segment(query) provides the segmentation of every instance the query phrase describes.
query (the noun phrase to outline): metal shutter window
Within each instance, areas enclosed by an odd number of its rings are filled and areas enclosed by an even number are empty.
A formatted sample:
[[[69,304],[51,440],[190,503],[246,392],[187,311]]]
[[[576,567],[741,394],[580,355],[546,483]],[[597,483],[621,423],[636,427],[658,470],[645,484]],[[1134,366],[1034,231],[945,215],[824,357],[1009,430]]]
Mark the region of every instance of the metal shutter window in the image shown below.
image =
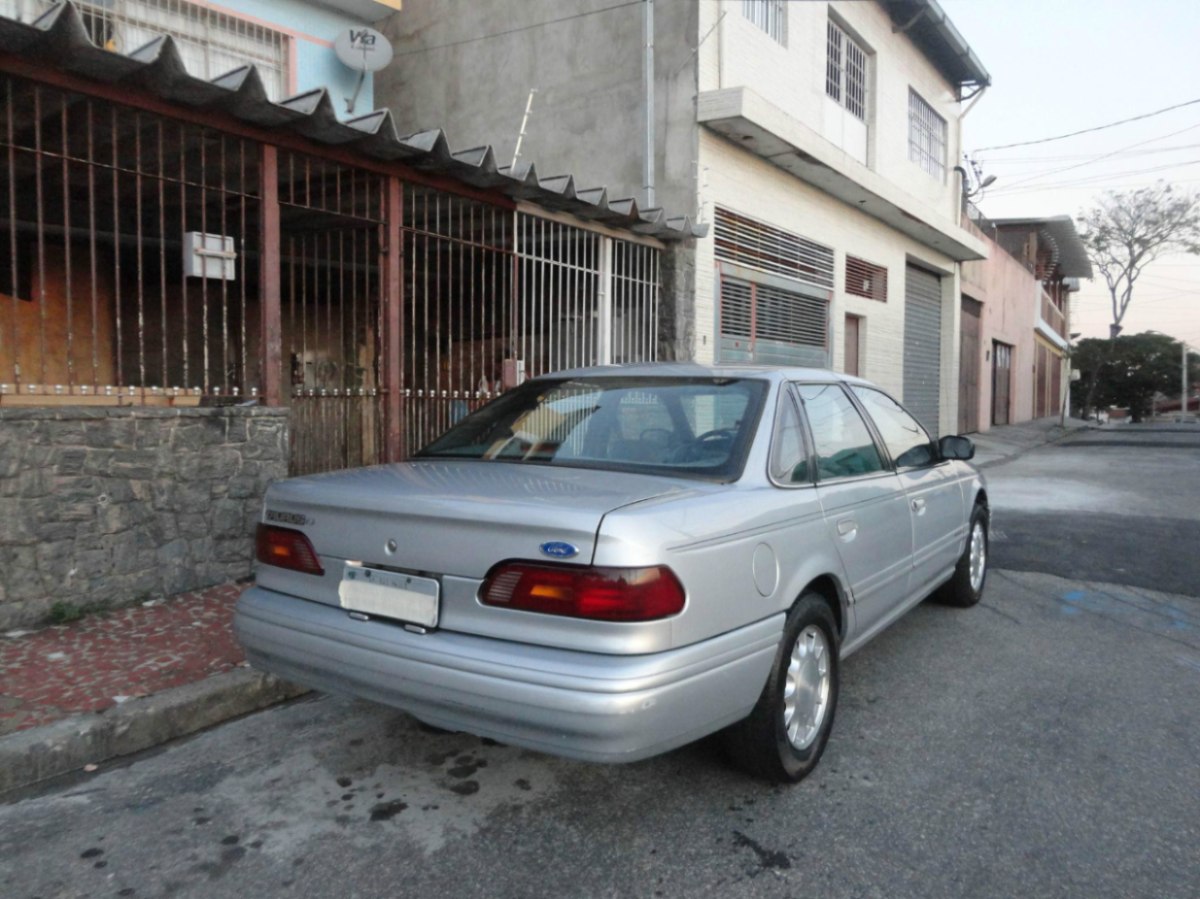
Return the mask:
[[[826,300],[776,286],[748,281],[728,274],[723,269],[720,279],[720,357],[722,361],[824,367],[829,364],[827,341],[828,329],[828,304]]]
[[[939,429],[941,308],[941,291],[940,278],[934,274],[909,264],[906,269],[903,388],[905,406],[926,428],[932,435],[937,436]]]
[[[825,367],[830,364],[828,315],[834,281],[834,256],[833,249],[718,206],[715,216],[715,252],[718,262],[718,357],[720,361]]]

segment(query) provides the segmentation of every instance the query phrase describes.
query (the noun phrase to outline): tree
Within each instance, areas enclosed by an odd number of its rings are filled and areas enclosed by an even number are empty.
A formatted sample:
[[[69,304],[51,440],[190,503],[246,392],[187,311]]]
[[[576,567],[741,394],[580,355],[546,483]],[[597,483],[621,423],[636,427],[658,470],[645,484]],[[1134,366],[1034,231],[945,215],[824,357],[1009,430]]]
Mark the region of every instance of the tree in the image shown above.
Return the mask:
[[[1090,338],[1079,342],[1072,356],[1073,364],[1080,370],[1082,379],[1089,384],[1089,405],[1083,410],[1085,415],[1093,408],[1110,406],[1129,407],[1132,421],[1141,422],[1152,409],[1153,399],[1156,393],[1170,394],[1179,388],[1181,371],[1182,345],[1164,334],[1142,333],[1107,340]],[[1200,357],[1188,353],[1190,380],[1200,374]]]
[[[1160,182],[1154,186],[1126,192],[1108,191],[1094,207],[1079,218],[1081,236],[1091,260],[1105,281],[1113,305],[1109,347],[1110,353],[1132,299],[1135,284],[1147,265],[1165,253],[1180,252],[1191,254],[1200,254],[1200,196],[1192,192],[1176,193],[1168,183]],[[1095,392],[1096,382],[1092,382],[1084,405],[1090,409],[1097,400]]]
[[[1160,182],[1155,186],[1128,192],[1107,192],[1095,206],[1080,217],[1081,235],[1091,260],[1105,280],[1111,297],[1114,331],[1117,332],[1132,300],[1134,285],[1146,266],[1164,253],[1178,252],[1200,254],[1200,195],[1190,192],[1176,193],[1170,185]]]

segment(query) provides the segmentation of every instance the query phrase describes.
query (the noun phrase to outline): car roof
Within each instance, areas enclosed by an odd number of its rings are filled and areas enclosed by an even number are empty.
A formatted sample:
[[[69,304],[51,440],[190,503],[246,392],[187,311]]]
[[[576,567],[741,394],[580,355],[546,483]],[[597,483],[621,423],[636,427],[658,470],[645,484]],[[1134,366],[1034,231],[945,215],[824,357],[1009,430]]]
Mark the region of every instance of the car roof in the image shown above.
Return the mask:
[[[690,362],[643,362],[627,364],[595,366],[558,371],[538,376],[539,378],[612,377],[638,376],[657,377],[746,378],[766,379],[776,382],[784,380],[799,380],[840,381],[857,384],[870,384],[867,380],[826,369],[782,366],[737,364],[733,365]]]

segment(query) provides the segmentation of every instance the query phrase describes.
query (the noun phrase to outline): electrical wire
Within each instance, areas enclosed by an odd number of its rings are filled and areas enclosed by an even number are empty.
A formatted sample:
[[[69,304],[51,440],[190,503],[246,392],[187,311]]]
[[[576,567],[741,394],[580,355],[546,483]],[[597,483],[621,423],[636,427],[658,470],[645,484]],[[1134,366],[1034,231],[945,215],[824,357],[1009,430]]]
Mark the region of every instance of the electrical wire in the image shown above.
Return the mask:
[[[1200,97],[1193,100],[1117,121],[1065,134],[1029,141],[979,148],[974,153],[1036,145],[1065,139],[1104,130],[1153,117],[1178,109],[1200,104]]]
[[[1122,148],[1099,155],[1087,160],[1063,167],[1040,172],[1006,185],[1003,187],[1013,187],[1028,183],[1050,175],[1057,174],[1086,166],[1120,155],[1138,147],[1187,132],[1200,127],[1200,122],[1180,130],[1134,143]],[[1159,150],[1150,152],[1160,152],[1166,148],[1160,148]]]
[[[454,47],[518,33],[586,17],[624,8],[643,5],[644,0],[627,0],[625,2],[606,7],[565,16],[559,18],[531,24],[475,37],[427,47],[421,47],[411,50],[394,53],[395,57],[409,56]]]
[[[1022,188],[1016,184],[994,188],[991,192],[993,196],[1006,196],[1033,191],[1037,191],[1075,187],[1098,186],[1114,178],[1122,178],[1126,176],[1152,174],[1172,169],[1200,164],[1200,158],[1181,162],[1162,165],[1144,169],[1129,170],[1095,175],[1075,180],[1045,183]]]

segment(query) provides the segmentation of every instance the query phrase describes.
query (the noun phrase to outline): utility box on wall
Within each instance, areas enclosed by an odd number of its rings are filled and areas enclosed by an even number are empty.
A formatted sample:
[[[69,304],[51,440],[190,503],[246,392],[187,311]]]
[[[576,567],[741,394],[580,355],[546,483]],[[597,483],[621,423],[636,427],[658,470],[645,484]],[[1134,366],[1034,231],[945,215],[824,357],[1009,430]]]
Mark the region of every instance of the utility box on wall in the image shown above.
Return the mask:
[[[237,255],[234,237],[198,232],[186,232],[184,236],[184,273],[186,277],[194,277],[218,280],[235,280]]]

